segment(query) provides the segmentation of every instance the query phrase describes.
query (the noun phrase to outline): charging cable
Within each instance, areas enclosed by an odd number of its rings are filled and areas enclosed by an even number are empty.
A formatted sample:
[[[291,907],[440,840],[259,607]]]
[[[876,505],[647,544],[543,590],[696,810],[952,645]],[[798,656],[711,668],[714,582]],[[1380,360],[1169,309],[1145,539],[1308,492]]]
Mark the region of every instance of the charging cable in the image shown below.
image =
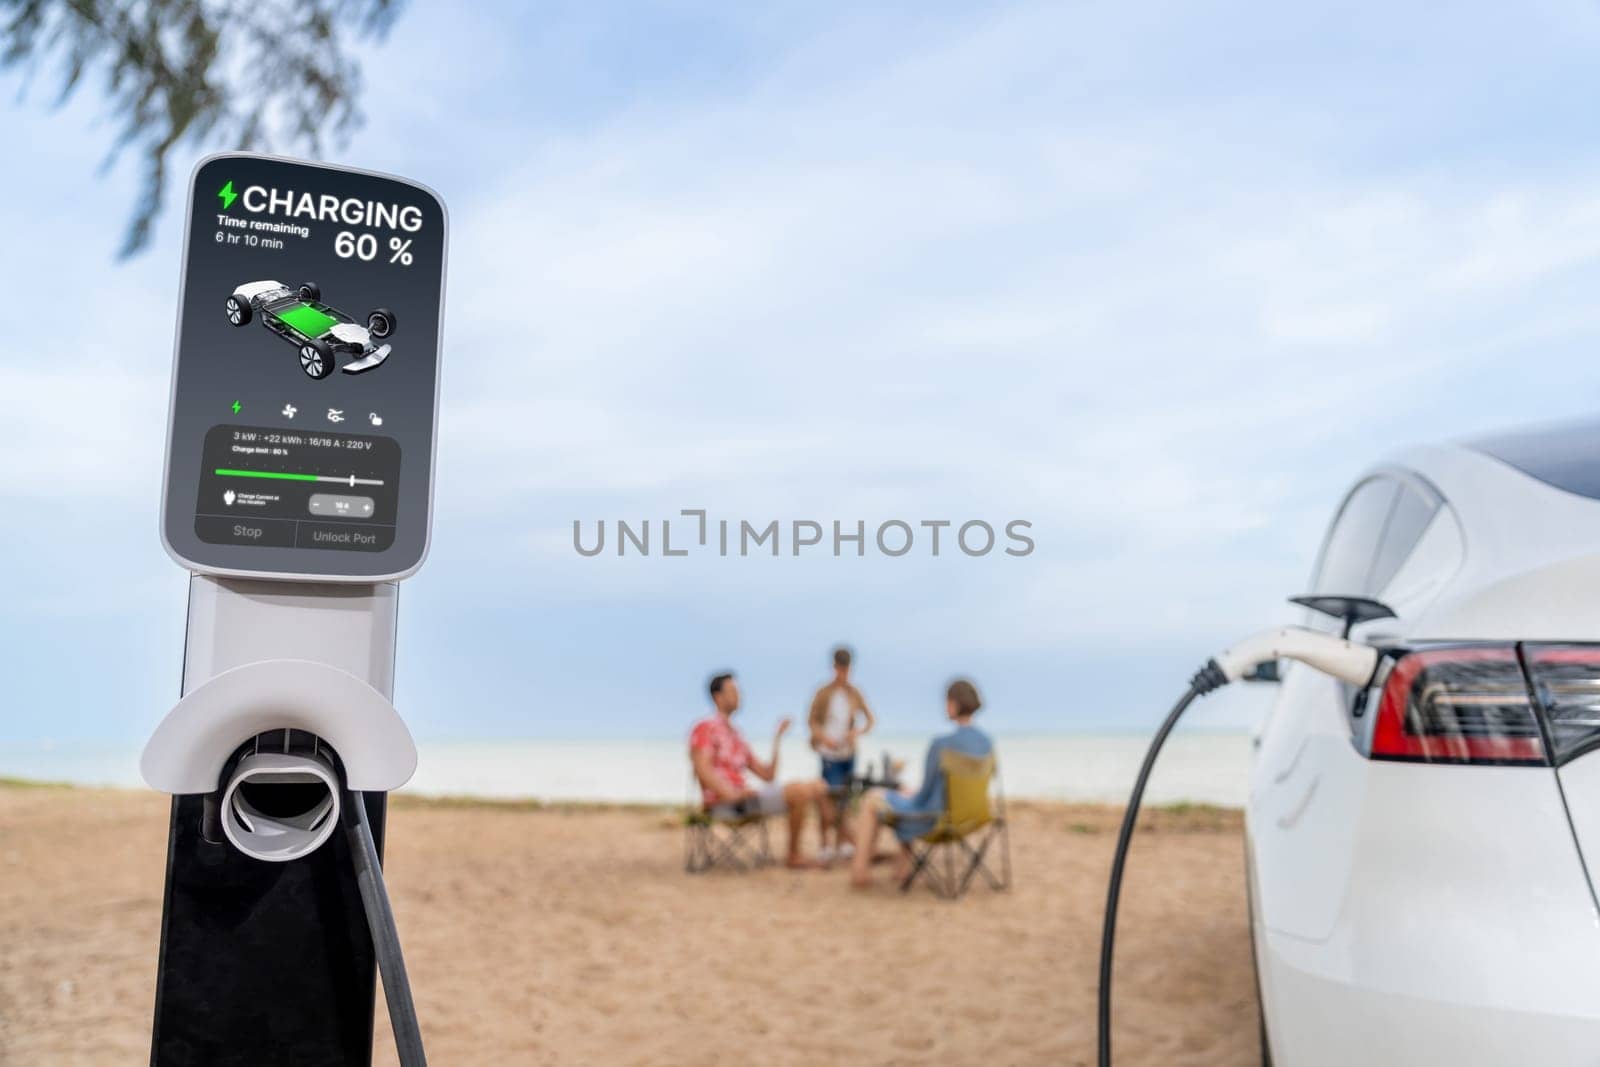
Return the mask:
[[[1285,658],[1298,661],[1348,683],[1364,687],[1375,677],[1380,653],[1374,648],[1301,627],[1290,627],[1264,631],[1211,659],[1192,678],[1188,688],[1158,728],[1140,768],[1122,820],[1111,869],[1103,923],[1098,992],[1098,1067],[1111,1067],[1111,993],[1113,953],[1117,911],[1126,858],[1146,784],[1160,750],[1180,717],[1196,699],[1249,673],[1262,663]]]
[[[387,893],[363,794],[349,790],[342,808],[358,883],[379,967],[400,1065],[404,1067],[427,1067],[418,1019],[406,971],[395,921]]]

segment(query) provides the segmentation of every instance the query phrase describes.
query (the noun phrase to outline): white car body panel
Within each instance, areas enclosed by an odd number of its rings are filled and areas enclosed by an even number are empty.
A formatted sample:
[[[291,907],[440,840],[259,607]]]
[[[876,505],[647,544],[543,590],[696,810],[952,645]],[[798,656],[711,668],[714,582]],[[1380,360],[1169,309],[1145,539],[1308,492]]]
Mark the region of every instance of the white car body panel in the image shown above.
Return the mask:
[[[1462,568],[1450,584],[1448,592],[1415,618],[1407,632],[1413,640],[1516,640],[1600,641],[1600,503],[1544,484],[1498,460],[1463,447],[1444,447],[1413,451],[1401,459],[1438,486],[1471,536]]]
[[[359,373],[372,369],[380,365],[387,359],[391,352],[392,346],[388,344],[384,344],[365,355],[349,363],[343,368],[344,372],[352,374]]]
[[[1462,567],[1465,557],[1465,543],[1459,520],[1450,509],[1444,508],[1435,514],[1412,553],[1383,590],[1379,599],[1394,610],[1400,620],[1417,617],[1429,607]],[[1386,623],[1391,630],[1395,624],[1389,620],[1378,620],[1367,625],[1361,633],[1370,640],[1383,638]]]
[[[286,286],[279,282],[270,280],[261,280],[243,284],[236,288],[233,295],[244,300],[253,300],[267,293],[277,290],[287,290]]]
[[[1256,743],[1246,817],[1253,932],[1267,1034],[1278,1067],[1425,1064],[1600,1064],[1600,915],[1585,863],[1600,861],[1600,749],[1560,767],[1422,764],[1369,759],[1357,747],[1372,715],[1350,716],[1352,690],[1308,668],[1290,665]],[[1600,501],[1557,489],[1470,447],[1448,446],[1411,451],[1379,472],[1404,471],[1437,489],[1446,500],[1379,596],[1398,616],[1357,626],[1352,635],[1379,645],[1424,641],[1600,642]]]
[[[1301,759],[1302,777],[1319,777],[1343,789],[1318,789],[1296,827],[1263,829],[1264,807],[1253,802],[1250,816],[1258,901],[1313,889],[1328,909],[1316,917],[1331,920],[1325,937],[1311,938],[1284,931],[1267,905],[1256,929],[1257,957],[1277,1064],[1592,1064],[1600,1061],[1600,927],[1549,768],[1425,766],[1367,761],[1347,743],[1313,748]],[[1313,835],[1355,810],[1357,816],[1325,854]],[[1274,886],[1266,859],[1276,852],[1302,863]],[[1292,851],[1270,838],[1272,831],[1301,838]],[[1418,771],[1429,774],[1426,791],[1415,786]]]
[[[1558,773],[1565,796],[1568,816],[1574,836],[1587,867],[1593,886],[1595,876],[1600,873],[1600,750],[1584,754],[1560,767]]]
[[[329,328],[328,333],[340,342],[365,346],[369,344],[369,331],[364,327],[354,323],[339,323]]]
[[[1359,786],[1337,755],[1340,748],[1352,751],[1342,714],[1331,723],[1314,721],[1341,705],[1340,685],[1322,674],[1296,665],[1286,669],[1282,696],[1309,712],[1290,723],[1289,716],[1275,717],[1286,726],[1262,736],[1247,814],[1251,823],[1260,916],[1266,928],[1316,941],[1330,936],[1347,888],[1335,873],[1349,866],[1356,823],[1339,817],[1359,800],[1350,791]]]

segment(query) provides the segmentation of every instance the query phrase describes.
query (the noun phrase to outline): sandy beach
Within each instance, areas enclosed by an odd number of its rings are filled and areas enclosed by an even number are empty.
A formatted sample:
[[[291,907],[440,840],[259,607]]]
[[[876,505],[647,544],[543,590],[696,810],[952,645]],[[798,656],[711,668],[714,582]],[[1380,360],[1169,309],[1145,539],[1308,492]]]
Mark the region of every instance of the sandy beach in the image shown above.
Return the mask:
[[[432,1063],[456,1064],[926,1063],[1004,1065],[1091,1063],[1099,918],[1118,812],[1099,806],[1013,804],[1014,890],[1001,895],[980,887],[959,903],[895,892],[884,870],[873,892],[852,893],[843,870],[688,876],[682,872],[682,831],[674,811],[658,808],[572,808],[401,797],[393,804],[386,866]],[[0,785],[0,1064],[126,1064],[146,1060],[161,903],[167,799],[149,792]],[[1117,1038],[1119,1063],[1244,1064],[1256,1063],[1256,1008],[1244,911],[1239,815],[1205,807],[1148,812],[1130,863],[1118,960]],[[395,1062],[380,999],[376,1064]]]

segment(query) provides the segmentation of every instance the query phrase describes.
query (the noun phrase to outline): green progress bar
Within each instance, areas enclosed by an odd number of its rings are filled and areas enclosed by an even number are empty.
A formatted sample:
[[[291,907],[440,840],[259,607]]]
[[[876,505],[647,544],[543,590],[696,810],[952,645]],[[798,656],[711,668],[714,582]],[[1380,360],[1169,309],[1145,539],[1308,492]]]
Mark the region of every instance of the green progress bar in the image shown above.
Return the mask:
[[[381,486],[385,483],[380,479],[359,478],[351,475],[341,477],[335,476],[288,472],[279,472],[218,468],[213,471],[218,477],[238,477],[325,483],[343,485],[353,488],[357,486]]]
[[[319,476],[310,474],[243,470],[219,468],[214,471],[215,475],[227,477],[239,477],[318,482]]]

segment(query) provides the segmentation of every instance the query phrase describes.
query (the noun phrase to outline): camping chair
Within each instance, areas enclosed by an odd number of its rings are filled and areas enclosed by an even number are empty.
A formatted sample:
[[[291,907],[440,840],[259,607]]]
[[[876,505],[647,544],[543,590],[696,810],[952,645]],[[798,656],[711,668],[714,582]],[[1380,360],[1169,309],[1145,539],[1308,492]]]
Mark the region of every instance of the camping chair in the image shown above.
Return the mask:
[[[746,871],[771,865],[774,861],[771,853],[766,816],[758,812],[736,815],[719,813],[703,805],[698,781],[690,770],[690,800],[685,810],[685,872],[693,874],[703,873],[717,867]]]
[[[900,887],[904,893],[921,877],[940,898],[957,899],[965,894],[975,876],[981,873],[993,890],[1008,890],[1011,880],[1008,827],[1005,816],[1004,799],[994,754],[978,757],[947,750],[940,755],[940,768],[945,780],[945,808],[931,829],[905,845],[914,865]],[[990,847],[998,841],[1001,854],[1001,873],[997,876],[987,862]],[[991,804],[991,782],[994,786],[994,798]]]

